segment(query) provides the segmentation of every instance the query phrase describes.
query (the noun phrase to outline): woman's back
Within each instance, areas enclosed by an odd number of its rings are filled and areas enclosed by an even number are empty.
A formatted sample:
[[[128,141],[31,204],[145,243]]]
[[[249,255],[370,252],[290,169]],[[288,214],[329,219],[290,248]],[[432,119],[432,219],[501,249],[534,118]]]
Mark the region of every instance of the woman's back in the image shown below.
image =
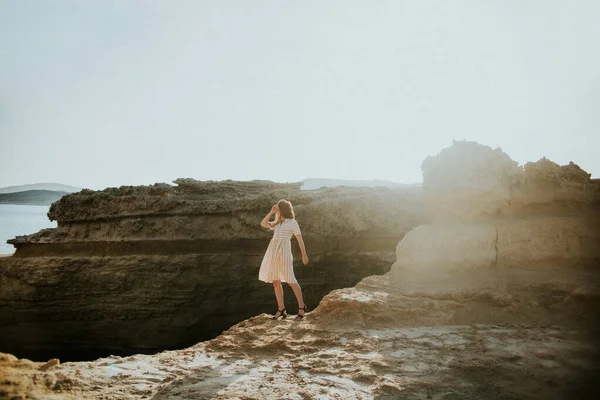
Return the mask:
[[[285,219],[282,223],[275,225],[274,230],[274,238],[279,239],[291,239],[292,235],[296,235],[300,234],[300,228],[297,221],[294,219]]]

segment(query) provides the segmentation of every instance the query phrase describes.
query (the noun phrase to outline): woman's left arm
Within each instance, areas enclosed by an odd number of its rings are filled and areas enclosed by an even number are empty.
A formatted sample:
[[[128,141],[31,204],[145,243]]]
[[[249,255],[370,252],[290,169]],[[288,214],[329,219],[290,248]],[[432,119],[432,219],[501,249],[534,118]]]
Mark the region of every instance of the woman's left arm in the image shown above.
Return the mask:
[[[302,256],[302,260],[304,265],[306,265],[310,262],[309,261],[306,251],[304,242],[301,234],[296,234],[295,236],[298,241],[301,250]]]

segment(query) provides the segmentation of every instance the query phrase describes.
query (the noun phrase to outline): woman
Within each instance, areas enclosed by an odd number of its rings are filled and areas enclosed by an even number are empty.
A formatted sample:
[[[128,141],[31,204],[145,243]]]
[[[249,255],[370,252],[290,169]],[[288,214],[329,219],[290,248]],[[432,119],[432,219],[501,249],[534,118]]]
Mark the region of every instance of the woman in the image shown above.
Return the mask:
[[[259,273],[259,280],[273,284],[278,306],[278,309],[273,319],[286,318],[287,314],[284,304],[282,282],[287,282],[292,289],[297,299],[299,311],[296,318],[303,318],[306,311],[301,289],[294,275],[293,266],[293,259],[290,240],[293,234],[298,241],[302,254],[303,265],[308,265],[309,260],[307,256],[299,225],[296,220],[291,202],[282,199],[277,204],[272,206],[271,210],[263,219],[260,224],[262,227],[275,231],[262,261]],[[275,221],[269,221],[274,214]]]

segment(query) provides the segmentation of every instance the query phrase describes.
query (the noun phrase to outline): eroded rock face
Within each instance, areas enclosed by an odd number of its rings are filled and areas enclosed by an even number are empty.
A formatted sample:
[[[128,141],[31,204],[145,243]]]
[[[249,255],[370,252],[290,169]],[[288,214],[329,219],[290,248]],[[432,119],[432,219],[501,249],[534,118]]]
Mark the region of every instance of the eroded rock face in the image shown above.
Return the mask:
[[[309,307],[314,309],[323,296],[336,288],[353,286],[363,277],[387,272],[394,259],[394,248],[405,232],[422,222],[420,190],[363,189],[341,188],[300,192],[300,184],[275,184],[271,182],[202,182],[186,179],[176,181],[178,186],[159,184],[147,187],[125,187],[97,192],[87,190],[64,197],[51,207],[49,216],[58,222],[59,227],[12,240],[17,248],[15,256],[0,261],[0,349],[33,359],[60,358],[64,360],[91,359],[112,354],[149,353],[188,346],[214,337],[237,322],[263,312],[273,312],[276,308],[272,286],[258,281],[258,267],[272,234],[259,227],[259,222],[280,197],[292,200],[311,261],[307,268],[301,264],[297,245],[293,244],[296,262],[295,270]],[[286,305],[292,314],[296,309],[294,294],[286,287]]]
[[[25,256],[37,245],[49,243],[55,248],[71,245],[70,252],[76,247],[75,243],[106,242],[129,242],[133,246],[142,241],[162,240],[198,242],[212,247],[217,241],[240,240],[239,245],[247,244],[252,240],[263,240],[270,236],[257,225],[273,204],[282,198],[291,200],[305,236],[317,245],[341,238],[370,239],[401,236],[416,223],[422,220],[421,188],[397,189],[375,188],[334,188],[309,191],[300,191],[300,184],[280,184],[257,182],[200,182],[186,179],[176,181],[180,186],[157,185],[146,187],[131,187],[111,188],[98,192],[86,190],[65,196],[50,208],[49,217],[58,223],[58,228],[43,230],[36,234],[18,237],[9,241],[17,247],[17,256]],[[51,251],[50,246],[45,246],[44,251]]]
[[[470,188],[476,197],[465,199],[473,205],[472,209],[456,203],[449,186],[442,192],[427,192],[428,202],[447,205],[430,220],[407,233],[397,246],[397,259],[390,273],[362,279],[355,287],[333,290],[302,320],[272,321],[269,315],[258,315],[238,324],[212,340],[181,350],[125,357],[110,357],[86,363],[35,363],[0,354],[0,370],[7,378],[0,383],[0,390],[12,396],[30,394],[59,398],[180,399],[214,398],[225,399],[254,398],[339,398],[474,399],[596,399],[598,394],[600,313],[600,282],[597,265],[597,186],[593,180],[541,185],[556,188],[556,192],[541,190],[518,171],[508,188],[509,202],[504,202],[489,191],[481,198],[477,184]],[[370,225],[365,224],[344,222],[358,230]],[[496,150],[493,157],[504,158]],[[504,180],[496,179],[501,188]]]
[[[478,218],[483,215],[493,215],[500,209],[509,204],[511,194],[510,189],[511,184],[521,172],[518,163],[514,161],[500,149],[492,149],[474,142],[462,141],[455,141],[452,146],[444,149],[436,156],[427,157],[422,164],[426,209],[433,219],[440,219],[457,218],[462,220]]]
[[[419,226],[411,231],[398,243],[395,267],[409,269],[414,272],[435,273],[447,269],[453,269],[469,267],[494,267],[497,262],[497,247],[498,232],[495,226],[491,224],[479,223],[451,224],[447,223],[435,223]]]
[[[597,269],[600,265],[600,214],[574,213],[573,214],[551,215],[544,216],[537,214],[528,218],[500,220],[496,222],[498,233],[497,254],[498,258],[497,267],[543,267],[549,265],[568,267],[587,267]]]
[[[395,277],[405,268],[414,271],[463,269],[492,267],[496,268],[519,267],[598,267],[600,259],[600,182],[590,179],[590,175],[572,163],[562,167],[546,159],[520,167],[502,151],[475,143],[462,141],[457,142],[434,157],[429,157],[423,162],[425,210],[430,219],[429,223],[413,229],[397,246],[397,260],[393,268]]]
[[[434,220],[478,220],[497,217],[526,217],[534,214],[591,213],[598,210],[600,199],[600,181],[591,179],[590,175],[573,163],[566,166],[560,166],[544,158],[536,162],[530,162],[521,167],[500,149],[493,149],[475,142],[455,141],[451,147],[442,150],[437,156],[427,158],[422,164],[423,175],[424,199],[427,214]]]
[[[273,321],[265,313],[243,321],[212,340],[181,350],[125,357],[108,357],[91,362],[59,363],[49,361],[36,363],[0,354],[0,371],[6,376],[0,383],[0,389],[10,396],[26,395],[62,399],[172,399],[309,398],[330,397],[368,399],[386,396],[393,398],[424,399],[482,398],[489,399],[595,399],[597,395],[597,348],[593,347],[594,322],[599,316],[600,286],[593,271],[498,269],[478,269],[467,275],[446,271],[425,275],[406,270],[400,284],[389,279],[389,274],[365,278],[356,287],[335,290],[324,298],[317,309],[308,313],[304,320]]]

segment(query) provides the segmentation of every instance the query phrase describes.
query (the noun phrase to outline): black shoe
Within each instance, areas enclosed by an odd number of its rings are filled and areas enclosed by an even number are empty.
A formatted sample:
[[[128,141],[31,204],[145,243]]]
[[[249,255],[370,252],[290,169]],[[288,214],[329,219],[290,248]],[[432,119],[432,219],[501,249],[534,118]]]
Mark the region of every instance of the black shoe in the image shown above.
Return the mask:
[[[271,318],[274,320],[280,319],[279,318],[280,316],[282,320],[287,318],[287,313],[285,308],[281,310],[277,310],[276,314]],[[278,314],[279,312],[279,316]]]
[[[304,307],[299,307],[299,312],[300,310],[304,311],[305,314],[307,310],[306,304],[304,304]],[[305,316],[303,315],[298,314],[296,317],[296,319],[301,319]]]

